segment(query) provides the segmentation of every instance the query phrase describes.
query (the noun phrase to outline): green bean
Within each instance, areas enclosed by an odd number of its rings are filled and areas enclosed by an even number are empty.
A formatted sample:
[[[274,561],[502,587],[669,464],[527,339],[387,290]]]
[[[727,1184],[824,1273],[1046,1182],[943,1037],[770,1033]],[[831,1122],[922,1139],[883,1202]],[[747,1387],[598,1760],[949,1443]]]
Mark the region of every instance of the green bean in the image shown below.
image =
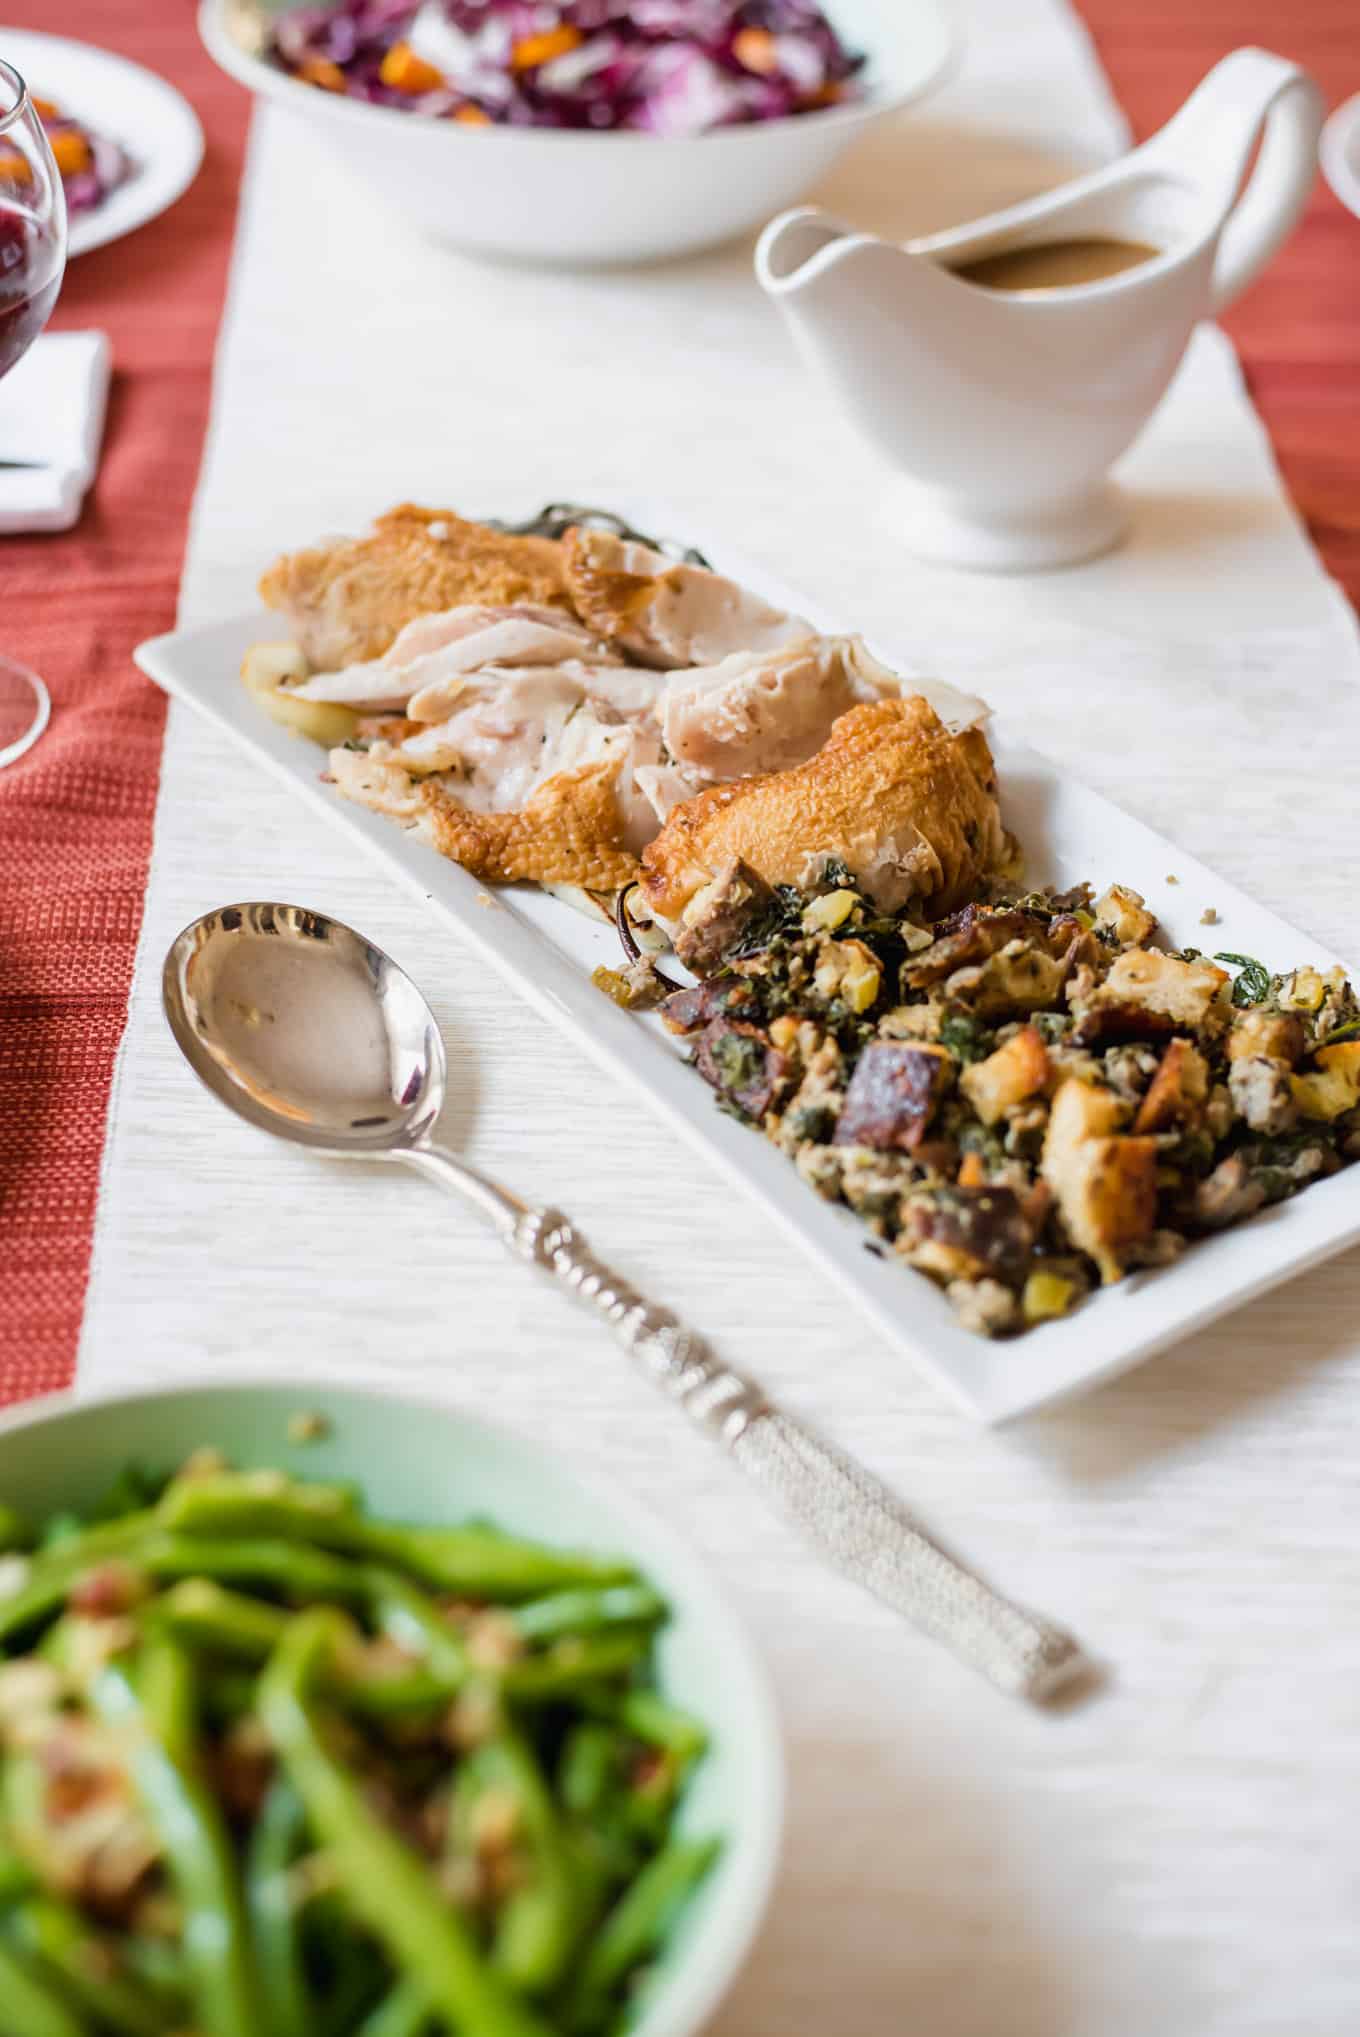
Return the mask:
[[[33,1957],[41,1974],[50,1971],[63,1997],[118,2037],[159,2037],[168,2027],[164,2005],[123,1970],[117,1946],[93,1931],[79,1912],[50,1897],[34,1897],[21,1904],[10,1918],[10,1930],[21,1951]]]
[[[175,1479],[165,1490],[156,1510],[163,1525],[173,1531],[230,1533],[290,1539],[319,1540],[322,1522],[359,1518],[354,1493],[349,1486],[291,1479],[279,1471],[234,1472],[225,1470]]]
[[[678,1757],[656,1751],[651,1772],[630,1782],[619,1805],[619,1820],[624,1829],[641,1837],[648,1851],[663,1844],[667,1836],[684,1777],[684,1766]]]
[[[443,1680],[419,1670],[376,1676],[353,1676],[348,1679],[325,1678],[322,1683],[326,1693],[346,1710],[371,1721],[419,1719],[446,1708],[457,1692]]]
[[[0,1501],[0,1553],[14,1553],[31,1549],[34,1544],[34,1533],[30,1526],[14,1508]]]
[[[515,1845],[527,1855],[532,1870],[527,1885],[514,1890],[500,1907],[492,1949],[493,1964],[518,1988],[527,1993],[545,1993],[559,1981],[573,1952],[581,1913],[574,1891],[574,1865],[549,1789],[527,1741],[504,1722],[493,1737],[476,1751],[477,1773],[484,1787],[504,1792],[516,1808]]]
[[[602,1709],[607,1701],[594,1688],[602,1683],[632,1671],[649,1653],[649,1639],[643,1632],[627,1631],[578,1641],[569,1637],[545,1652],[510,1664],[499,1679],[506,1694],[518,1700],[542,1702],[577,1694],[593,1707],[597,1696]]]
[[[286,1632],[290,1615],[277,1607],[244,1594],[234,1593],[203,1578],[186,1578],[155,1605],[154,1619],[189,1647],[262,1666]],[[370,1678],[354,1674],[338,1679],[325,1679],[347,1708],[382,1718],[431,1711],[448,1702],[467,1679],[462,1671],[454,1678],[418,1671],[389,1673]],[[455,1638],[445,1624],[444,1630],[451,1643]]]
[[[581,1589],[561,1592],[520,1605],[513,1616],[517,1630],[524,1638],[536,1641],[561,1637],[568,1634],[594,1634],[603,1629],[624,1626],[654,1627],[665,1619],[668,1609],[662,1597],[645,1585],[623,1585],[596,1590]]]
[[[170,2027],[178,2031],[187,2021],[188,1991],[184,1961],[179,1945],[166,1939],[134,1934],[121,1939],[120,1948],[127,1970],[164,2007]]]
[[[231,1726],[254,1711],[256,1678],[249,1670],[214,1665],[212,1674],[205,1679],[200,1695],[200,1709],[205,1719],[216,1728]]]
[[[227,1590],[204,1576],[187,1577],[157,1601],[153,1610],[154,1620],[187,1646],[253,1664],[264,1663],[286,1630],[289,1615],[281,1609],[250,1596]]]
[[[390,1967],[371,1941],[358,1936],[347,1918],[347,1927],[337,1946],[336,1968],[332,1983],[318,2009],[309,2037],[352,2037],[356,2028],[380,2001],[390,1985]]]
[[[125,1735],[130,1773],[145,1812],[163,1846],[170,1875],[183,1907],[183,1942],[190,1975],[196,2023],[205,2037],[256,2037],[258,2028],[247,1948],[242,1898],[230,1843],[220,1809],[212,1792],[156,1733],[125,1668],[114,1662],[103,1669],[92,1684],[91,1699],[100,1715]],[[160,1636],[154,1645],[169,1650],[177,1645]]]
[[[83,2021],[54,1993],[35,1976],[17,1953],[0,1940],[0,1998],[4,2006],[4,2037],[88,2037]]]
[[[24,1859],[7,1844],[0,1840],[0,1910],[7,1908],[31,1892],[36,1885],[37,1877]]]
[[[94,1528],[80,1530],[32,1556],[26,1578],[18,1590],[0,1600],[0,1645],[42,1621],[63,1604],[70,1589],[85,1571],[112,1557],[127,1554],[145,1540],[154,1516],[140,1513]]]
[[[544,1652],[512,1661],[499,1670],[476,1668],[470,1663],[464,1639],[423,1591],[398,1575],[369,1567],[371,1612],[377,1626],[400,1644],[423,1655],[428,1672],[423,1688],[426,1702],[451,1699],[473,1680],[501,1689],[507,1696],[529,1702],[553,1701],[633,1669],[649,1652],[647,1636],[636,1628],[582,1640],[567,1634]],[[351,1682],[343,1694],[349,1708],[380,1714],[421,1709],[422,1685],[414,1674],[374,1680],[370,1685]]]
[[[312,2021],[289,1872],[305,1838],[306,1822],[300,1799],[285,1778],[278,1776],[271,1787],[251,1836],[246,1869],[247,1908],[251,1926],[258,1994],[265,2027],[272,2037],[311,2037]]]
[[[380,1630],[405,1649],[419,1653],[432,1673],[446,1679],[451,1690],[456,1690],[468,1679],[469,1665],[464,1641],[433,1601],[422,1590],[398,1574],[374,1565],[365,1565],[362,1572],[368,1595],[371,1616]]]
[[[721,1843],[713,1838],[700,1840],[677,1839],[661,1850],[641,1872],[604,1921],[583,1962],[574,1992],[576,2001],[584,2006],[610,1997],[641,1962],[657,1951],[686,1901],[712,1865]]]
[[[568,1811],[577,1817],[588,1817],[599,1811],[607,1796],[613,1779],[619,1742],[616,1733],[604,1724],[588,1721],[572,1727],[564,1743],[558,1778],[559,1792]]]
[[[123,1467],[88,1514],[89,1524],[113,1521],[154,1506],[168,1481],[163,1475],[154,1474],[138,1464],[130,1463]]]
[[[252,1584],[267,1587],[301,1600],[335,1599],[345,1603],[362,1595],[353,1563],[306,1544],[284,1539],[238,1537],[219,1541],[206,1536],[165,1534],[151,1540],[138,1559],[149,1574],[163,1581],[206,1579],[232,1584]]]
[[[708,1731],[701,1722],[663,1699],[656,1692],[643,1688],[633,1688],[617,1695],[588,1694],[583,1700],[592,1712],[616,1722],[642,1741],[675,1755],[685,1762],[696,1759],[708,1745]]]
[[[69,1674],[73,1665],[72,1643],[80,1625],[79,1616],[65,1612],[50,1623],[31,1652],[64,1674]]]
[[[625,1582],[634,1576],[633,1566],[622,1561],[525,1542],[478,1527],[428,1528],[369,1521],[361,1546],[371,1555],[410,1573],[429,1588],[471,1598],[507,1602],[527,1600],[564,1588]]]
[[[376,1934],[403,1975],[426,1988],[433,2012],[451,2022],[463,2037],[548,2037],[544,2027],[482,1959],[467,1925],[447,1903],[417,1854],[371,1812],[360,1783],[330,1754],[309,1697],[321,1664],[345,1644],[344,1619],[323,1607],[297,1617],[260,1682],[262,1714],[277,1751],[304,1804],[313,1832],[332,1856],[341,1886],[356,1915]]]
[[[431,2013],[425,1992],[418,1984],[409,1980],[400,1980],[391,1990],[359,2029],[356,2037],[424,2037],[431,2027]]]
[[[44,1864],[51,1852],[46,1813],[49,1778],[38,1754],[31,1749],[15,1745],[7,1750],[0,1772],[0,1813],[6,1833],[23,1865],[30,1860]]]
[[[428,1587],[469,1597],[511,1601],[529,1599],[569,1587],[627,1582],[636,1575],[631,1564],[512,1539],[484,1527],[429,1528],[385,1522],[360,1513],[348,1488],[292,1482],[267,1474],[225,1474],[177,1482],[168,1488],[157,1511],[164,1527],[195,1535],[281,1538],[366,1556],[409,1573]]]
[[[320,1884],[308,1888],[295,1915],[304,1966],[310,1985],[313,2008],[307,2037],[353,2037],[355,2026],[373,2009],[392,1982],[391,1967],[376,1942],[357,1927],[357,1920],[341,1889],[333,1884],[332,1862],[324,1852],[316,1853],[312,1862],[322,1871]]]
[[[149,1732],[178,1767],[188,1770],[195,1759],[196,1713],[193,1667],[189,1655],[163,1632],[151,1632],[144,1642],[136,1666],[137,1694]]]

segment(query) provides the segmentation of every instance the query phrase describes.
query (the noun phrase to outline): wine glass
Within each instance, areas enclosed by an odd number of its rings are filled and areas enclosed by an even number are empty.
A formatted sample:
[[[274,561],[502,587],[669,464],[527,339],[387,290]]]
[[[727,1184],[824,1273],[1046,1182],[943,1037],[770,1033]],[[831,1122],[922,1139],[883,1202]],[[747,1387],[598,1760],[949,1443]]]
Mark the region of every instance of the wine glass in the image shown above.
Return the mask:
[[[66,253],[66,207],[63,187],[47,136],[21,75],[0,59],[0,379],[14,367],[46,324],[61,285]],[[41,680],[23,666],[0,655],[0,768],[11,763],[33,745],[47,724],[51,701]],[[0,465],[6,455],[0,438]]]

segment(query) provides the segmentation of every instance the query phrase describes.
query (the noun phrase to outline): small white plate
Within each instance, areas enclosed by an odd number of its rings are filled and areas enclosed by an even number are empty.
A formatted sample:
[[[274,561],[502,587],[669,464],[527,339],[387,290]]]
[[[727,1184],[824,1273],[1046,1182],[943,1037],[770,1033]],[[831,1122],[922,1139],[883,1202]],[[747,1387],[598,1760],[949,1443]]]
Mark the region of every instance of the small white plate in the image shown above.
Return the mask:
[[[50,100],[91,129],[120,144],[132,162],[131,174],[100,206],[71,219],[67,253],[73,258],[132,232],[172,206],[192,182],[203,158],[204,140],[197,116],[182,95],[160,76],[122,57],[82,42],[38,32],[13,30],[0,24],[0,55],[21,72],[33,96]]]
[[[1069,1319],[1040,1326],[1015,1341],[990,1342],[961,1330],[945,1297],[923,1276],[867,1249],[870,1235],[857,1217],[815,1195],[771,1142],[717,1110],[711,1090],[686,1063],[687,1049],[656,1020],[628,1014],[592,987],[590,970],[619,959],[615,932],[534,888],[489,890],[385,818],[347,803],[321,781],[323,753],[262,715],[237,676],[245,649],[286,634],[280,617],[257,615],[149,641],[134,653],[141,668],[169,692],[211,720],[430,903],[545,1017],[606,1071],[633,1087],[677,1134],[704,1153],[783,1224],[896,1346],[970,1416],[997,1423],[1097,1383],[1152,1355],[1254,1296],[1360,1241],[1360,1171],[1344,1171],[1231,1231],[1197,1245],[1172,1267],[1140,1273],[1092,1299]],[[1275,971],[1308,961],[1327,967],[1337,960],[1148,828],[1061,772],[1000,717],[988,729],[999,771],[1005,817],[1025,847],[1027,878],[1034,884],[1127,883],[1151,899],[1172,942],[1254,955]],[[829,632],[847,625],[721,545],[705,546],[718,568]],[[706,542],[662,505],[610,503],[640,528]],[[1199,923],[1210,900],[1219,914],[1211,935]],[[895,654],[880,642],[872,647],[890,664]]]
[[[1324,176],[1339,199],[1354,214],[1360,217],[1360,92],[1335,109],[1324,127],[1319,146],[1320,159]]]

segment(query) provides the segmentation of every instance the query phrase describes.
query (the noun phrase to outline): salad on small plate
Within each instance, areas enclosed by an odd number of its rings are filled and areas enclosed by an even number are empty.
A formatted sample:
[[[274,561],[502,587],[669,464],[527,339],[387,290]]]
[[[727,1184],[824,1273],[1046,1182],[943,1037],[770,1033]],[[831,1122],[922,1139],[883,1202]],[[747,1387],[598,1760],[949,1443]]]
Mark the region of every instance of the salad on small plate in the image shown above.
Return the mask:
[[[175,204],[196,176],[203,154],[203,131],[190,105],[172,85],[146,68],[108,50],[58,35],[7,29],[0,33],[0,54],[24,77],[46,131],[63,181],[69,221],[68,254],[73,258],[134,232]],[[0,140],[0,199],[23,178]]]

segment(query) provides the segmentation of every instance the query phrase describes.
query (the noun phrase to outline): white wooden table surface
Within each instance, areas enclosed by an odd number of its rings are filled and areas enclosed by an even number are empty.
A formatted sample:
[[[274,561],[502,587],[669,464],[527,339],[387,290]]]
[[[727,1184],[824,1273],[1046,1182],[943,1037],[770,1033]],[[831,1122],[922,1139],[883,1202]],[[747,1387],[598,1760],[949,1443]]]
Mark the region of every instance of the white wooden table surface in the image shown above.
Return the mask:
[[[770,1655],[786,1715],[793,1786],[785,1872],[758,1951],[716,2028],[726,2037],[1349,2037],[1360,2018],[1360,1555],[1360,1258],[1353,1253],[1084,1401],[1003,1434],[972,1431],[927,1392],[774,1230],[506,993],[352,848],[180,714],[172,715],[139,974],[114,1111],[80,1376],[90,1386],[250,1369],[374,1379],[446,1392],[611,1468],[685,1529],[725,1574]],[[512,512],[558,495],[649,489],[731,535],[781,573],[1030,719],[1035,743],[1326,943],[1360,957],[1354,881],[1360,678],[1354,626],[1299,536],[1223,342],[1208,333],[1130,472],[1139,507],[1135,544],[1103,565],[1037,582],[978,582],[913,565],[878,518],[883,476],[807,384],[739,249],[654,271],[581,278],[485,268],[429,253],[280,118],[256,126],[209,452],[183,590],[186,622],[239,610],[267,557],[406,497]],[[357,923],[413,970],[434,998],[453,1063],[448,1134],[526,1195],[561,1200],[619,1265],[890,1480],[1012,1590],[1069,1621],[1112,1667],[1108,1690],[1080,1711],[1050,1719],[1008,1705],[804,1556],[754,1495],[552,1293],[507,1269],[482,1233],[414,1179],[311,1162],[227,1118],[191,1083],[158,1017],[159,958],[181,923],[227,899],[275,896],[312,904]],[[960,218],[1054,179],[1056,144],[1081,161],[1119,145],[1085,42],[1059,0],[975,0],[969,63],[945,95],[864,149],[822,196],[841,213],[900,232]]]

